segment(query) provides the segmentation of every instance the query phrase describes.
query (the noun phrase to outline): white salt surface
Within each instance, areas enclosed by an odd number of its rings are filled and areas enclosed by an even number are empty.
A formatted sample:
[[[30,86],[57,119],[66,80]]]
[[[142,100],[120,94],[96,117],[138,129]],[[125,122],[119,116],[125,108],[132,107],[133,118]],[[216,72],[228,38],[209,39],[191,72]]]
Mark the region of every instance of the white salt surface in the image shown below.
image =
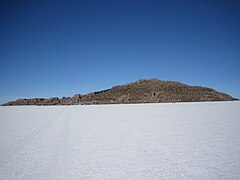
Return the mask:
[[[106,105],[84,106],[49,106],[41,107],[33,106],[11,107],[0,107],[0,179],[6,180],[11,179],[48,179],[53,180],[68,179],[95,179],[99,180],[118,179],[124,180],[129,179],[158,179],[188,179],[211,180],[240,179],[240,102],[213,102],[207,103],[148,104],[132,105]]]

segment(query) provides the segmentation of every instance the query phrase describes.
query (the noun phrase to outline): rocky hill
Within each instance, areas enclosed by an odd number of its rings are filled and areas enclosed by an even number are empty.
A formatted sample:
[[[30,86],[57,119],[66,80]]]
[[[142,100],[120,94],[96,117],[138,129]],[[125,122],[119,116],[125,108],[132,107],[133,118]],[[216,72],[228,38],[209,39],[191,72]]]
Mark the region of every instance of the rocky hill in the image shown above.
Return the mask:
[[[122,85],[115,86],[110,89],[105,90],[91,93],[83,95],[77,94],[72,97],[68,97],[58,98],[56,97],[47,99],[45,98],[20,99],[2,105],[8,106],[17,105],[63,105],[86,104],[116,104],[139,103],[150,103],[173,102],[192,102],[215,101],[230,101],[237,100],[229,95],[215,91],[215,90],[210,88],[198,86],[190,86],[179,82],[171,81],[164,81],[156,79],[143,79],[137,81],[133,83]]]

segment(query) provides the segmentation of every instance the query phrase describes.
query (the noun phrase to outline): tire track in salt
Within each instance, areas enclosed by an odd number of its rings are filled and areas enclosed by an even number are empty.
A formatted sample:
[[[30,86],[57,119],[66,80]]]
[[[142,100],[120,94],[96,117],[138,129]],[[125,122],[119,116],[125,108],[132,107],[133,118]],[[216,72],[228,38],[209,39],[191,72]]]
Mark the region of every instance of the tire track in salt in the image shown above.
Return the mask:
[[[62,116],[66,110],[63,108],[59,109],[57,109],[61,107],[56,107],[51,115],[51,117],[44,117],[48,120],[46,120],[38,127],[37,127],[25,135],[16,145],[8,147],[4,151],[6,152],[5,155],[6,156],[4,160],[0,162],[0,173],[3,174],[7,171],[8,167],[12,166],[14,164],[16,172],[11,172],[12,177],[19,179],[21,179],[20,176],[20,172],[19,168],[22,169],[25,167],[19,167],[21,166],[17,165],[22,163],[21,159],[24,159],[21,155],[25,155],[26,158],[29,155],[25,153],[26,150],[30,148],[38,145],[39,144],[38,140],[41,139],[41,135],[45,132],[48,132],[48,128],[49,129],[55,124],[57,119]],[[26,163],[29,159],[25,159]],[[16,160],[19,159],[19,161]],[[42,107],[37,107],[40,108]],[[17,164],[15,163],[18,162]]]

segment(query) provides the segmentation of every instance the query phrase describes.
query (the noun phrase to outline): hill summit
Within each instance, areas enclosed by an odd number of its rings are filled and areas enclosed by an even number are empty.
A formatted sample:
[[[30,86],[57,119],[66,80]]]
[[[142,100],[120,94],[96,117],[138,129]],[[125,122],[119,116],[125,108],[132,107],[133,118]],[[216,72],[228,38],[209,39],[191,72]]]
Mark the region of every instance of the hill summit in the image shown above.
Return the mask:
[[[47,99],[45,98],[19,99],[15,101],[9,102],[3,105],[7,106],[16,105],[63,105],[86,104],[119,104],[142,103],[151,103],[174,102],[192,102],[215,101],[232,101],[236,99],[227,94],[218,92],[213,89],[205,87],[197,86],[190,86],[179,82],[171,81],[166,81],[155,79],[142,79],[135,82],[127,84],[115,86],[110,89],[95,92],[83,95],[77,94],[72,97],[68,97],[58,98],[56,97]]]

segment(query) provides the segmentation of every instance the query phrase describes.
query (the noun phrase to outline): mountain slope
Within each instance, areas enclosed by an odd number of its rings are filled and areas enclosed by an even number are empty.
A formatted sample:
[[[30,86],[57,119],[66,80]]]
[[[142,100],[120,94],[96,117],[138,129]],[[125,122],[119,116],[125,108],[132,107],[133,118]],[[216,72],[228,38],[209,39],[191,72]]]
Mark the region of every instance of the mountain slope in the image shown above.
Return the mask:
[[[91,93],[83,95],[77,94],[72,97],[54,98],[46,99],[42,98],[26,99],[22,99],[4,104],[5,105],[61,105],[84,104],[109,104],[132,103],[148,103],[171,102],[191,102],[214,101],[231,101],[236,99],[227,94],[222,93],[218,92],[213,89],[205,87],[197,86],[190,86],[179,82],[171,81],[164,81],[156,79],[143,79],[135,82],[123,85],[115,86],[110,89],[105,90]]]

